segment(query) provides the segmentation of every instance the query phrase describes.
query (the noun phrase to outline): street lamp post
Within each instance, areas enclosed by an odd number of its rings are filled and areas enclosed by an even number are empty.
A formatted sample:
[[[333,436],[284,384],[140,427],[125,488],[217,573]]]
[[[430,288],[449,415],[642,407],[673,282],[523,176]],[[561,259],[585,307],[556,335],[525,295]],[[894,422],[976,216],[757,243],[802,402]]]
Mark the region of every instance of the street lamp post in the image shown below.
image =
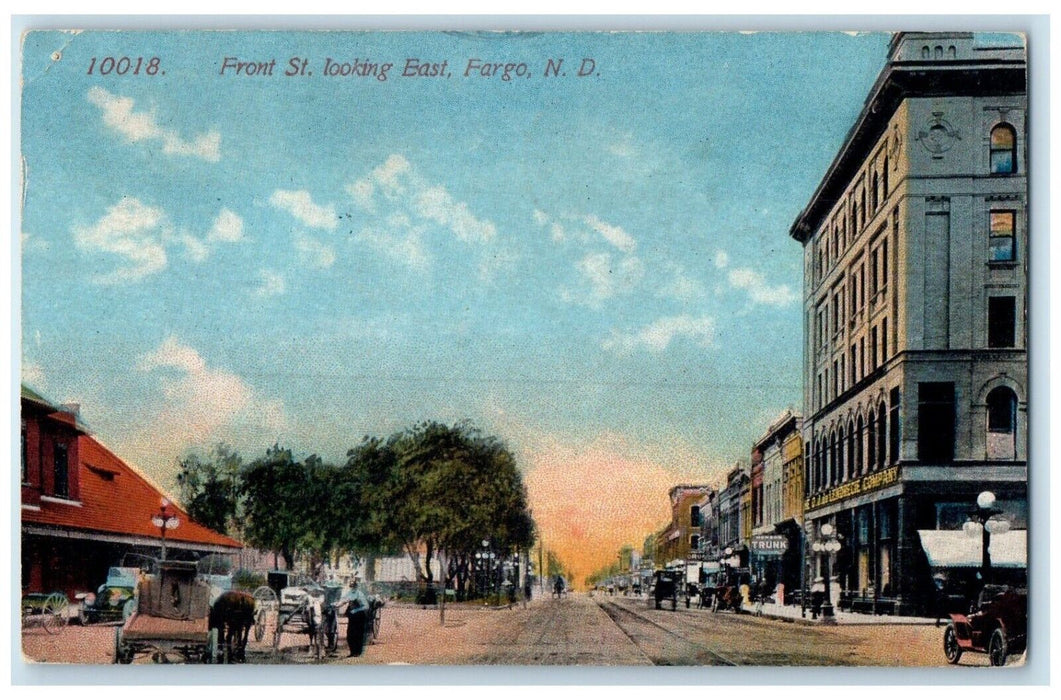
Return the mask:
[[[990,491],[984,491],[977,496],[976,508],[970,511],[968,520],[963,524],[963,529],[967,536],[972,537],[980,536],[982,544],[981,571],[981,580],[984,585],[988,583],[991,569],[990,548],[990,539],[992,534],[1002,534],[1008,531],[1010,527],[1009,521],[1000,517],[1003,511],[995,506],[996,502],[996,495]]]
[[[152,524],[160,530],[161,540],[161,560],[166,560],[166,532],[177,528],[180,524],[180,520],[178,516],[169,512],[170,501],[163,497],[160,502],[160,511],[152,516]]]
[[[824,600],[821,610],[823,624],[835,623],[834,609],[831,600],[831,579],[830,562],[831,556],[841,549],[841,543],[833,525],[829,523],[823,523],[819,529],[820,538],[812,544],[812,548],[818,555],[823,555],[824,565]]]

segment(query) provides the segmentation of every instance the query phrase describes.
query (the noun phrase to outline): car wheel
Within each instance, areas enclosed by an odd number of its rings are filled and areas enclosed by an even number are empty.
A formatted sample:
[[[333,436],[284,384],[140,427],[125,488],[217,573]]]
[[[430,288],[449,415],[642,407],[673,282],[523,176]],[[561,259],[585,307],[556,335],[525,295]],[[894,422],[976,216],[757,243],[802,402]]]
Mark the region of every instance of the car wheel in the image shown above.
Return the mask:
[[[950,664],[957,664],[962,655],[962,649],[958,643],[955,629],[953,624],[949,624],[945,629],[943,637],[943,648],[946,659]]]
[[[988,655],[992,666],[1004,666],[1006,661],[1007,653],[1007,641],[1003,630],[1000,628],[994,630],[990,638],[988,649]]]

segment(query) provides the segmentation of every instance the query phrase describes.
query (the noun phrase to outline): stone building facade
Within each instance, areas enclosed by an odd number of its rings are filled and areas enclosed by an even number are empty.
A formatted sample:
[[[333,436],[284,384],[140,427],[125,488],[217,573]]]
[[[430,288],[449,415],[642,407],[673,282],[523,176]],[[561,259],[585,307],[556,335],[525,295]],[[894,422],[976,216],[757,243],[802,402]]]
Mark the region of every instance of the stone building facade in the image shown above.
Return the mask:
[[[988,46],[969,33],[899,33],[891,41],[888,59],[860,114],[811,199],[789,230],[804,249],[804,505],[811,538],[823,522],[834,523],[844,542],[836,561],[836,584],[848,593],[907,613],[930,606],[931,579],[917,530],[959,529],[980,490],[993,490],[1015,528],[1026,528],[1027,438],[1027,381],[1026,274],[1028,249],[1026,49],[1018,35],[1006,46]]]

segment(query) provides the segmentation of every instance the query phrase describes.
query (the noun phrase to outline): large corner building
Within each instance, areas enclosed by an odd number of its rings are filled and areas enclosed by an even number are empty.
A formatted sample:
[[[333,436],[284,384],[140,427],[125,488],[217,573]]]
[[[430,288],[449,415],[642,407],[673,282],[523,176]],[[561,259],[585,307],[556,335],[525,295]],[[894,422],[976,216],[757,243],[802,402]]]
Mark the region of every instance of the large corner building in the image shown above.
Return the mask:
[[[872,602],[872,607],[906,613],[927,609],[933,592],[928,560],[918,530],[954,530],[957,537],[979,491],[992,490],[1014,529],[1027,528],[1027,257],[1028,253],[1026,49],[1017,35],[1008,46],[984,46],[970,33],[899,33],[891,41],[887,63],[818,188],[789,231],[804,248],[804,439],[806,531],[811,539],[823,523],[832,523],[844,539],[834,570],[836,589]]]

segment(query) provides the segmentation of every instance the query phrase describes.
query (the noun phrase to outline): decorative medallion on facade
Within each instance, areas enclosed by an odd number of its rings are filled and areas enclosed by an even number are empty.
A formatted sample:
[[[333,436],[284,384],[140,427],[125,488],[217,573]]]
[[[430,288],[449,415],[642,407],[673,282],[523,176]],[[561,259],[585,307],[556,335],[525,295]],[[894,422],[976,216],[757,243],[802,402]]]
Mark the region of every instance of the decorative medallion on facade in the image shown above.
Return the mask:
[[[927,129],[918,131],[917,140],[935,157],[940,157],[953,146],[955,141],[961,137],[950,123],[942,118],[943,112],[933,112],[933,118],[929,121]]]

